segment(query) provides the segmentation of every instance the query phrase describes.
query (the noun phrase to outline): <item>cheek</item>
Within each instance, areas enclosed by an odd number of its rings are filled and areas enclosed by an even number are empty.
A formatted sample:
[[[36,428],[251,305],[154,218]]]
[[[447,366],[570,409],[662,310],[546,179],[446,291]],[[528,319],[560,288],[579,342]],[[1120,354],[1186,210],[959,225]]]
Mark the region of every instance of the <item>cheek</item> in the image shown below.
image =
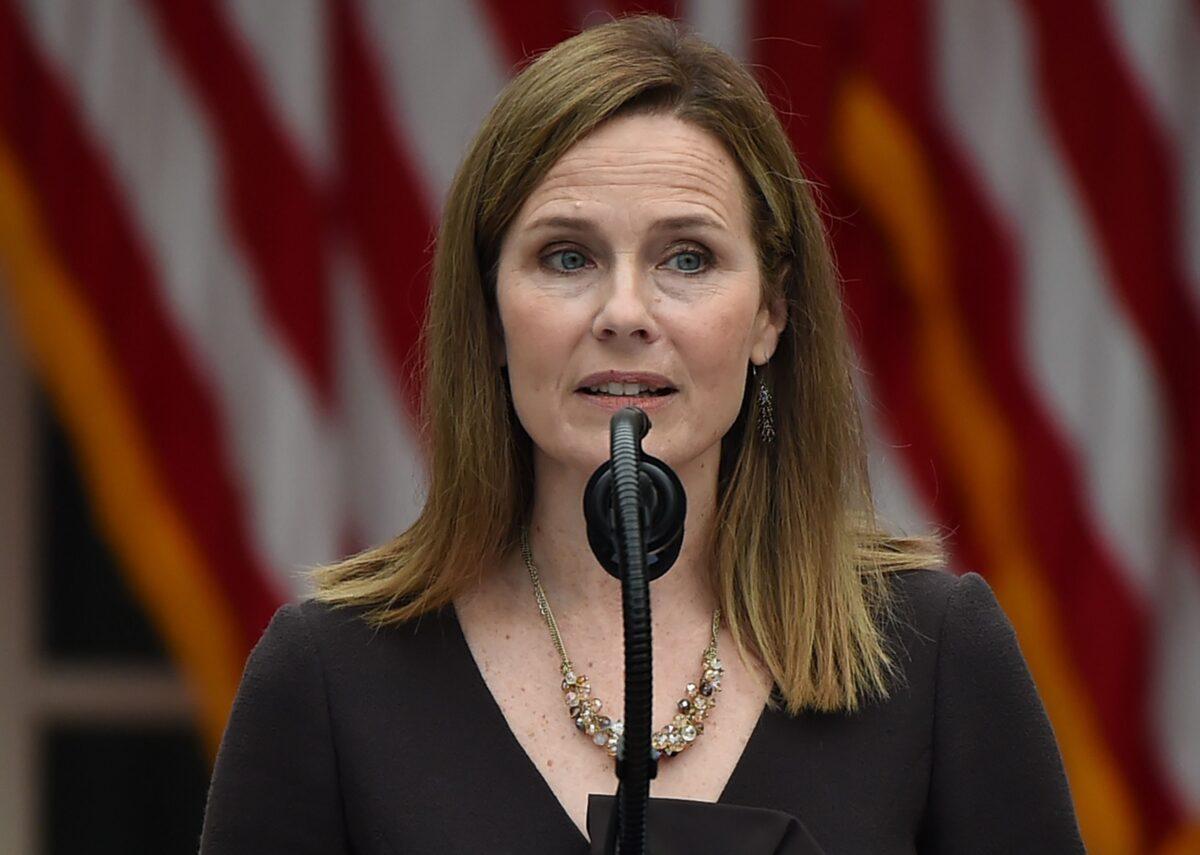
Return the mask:
[[[740,306],[732,306],[725,310],[685,319],[687,330],[682,339],[687,341],[691,352],[689,361],[710,381],[719,382],[724,378],[741,376],[749,357],[752,316]]]
[[[683,356],[696,392],[698,409],[714,433],[721,434],[731,426],[742,406],[751,347],[750,335],[753,317],[748,307],[740,305],[729,306],[725,311],[712,313],[692,324],[686,337],[687,351]]]
[[[536,406],[539,399],[537,393],[556,388],[561,381],[562,370],[567,364],[577,338],[577,326],[561,306],[527,293],[513,292],[498,294],[498,309],[503,334],[507,368],[515,404],[528,412],[530,405]]]
[[[531,341],[541,341],[549,325],[545,309],[536,299],[532,299],[529,294],[519,289],[501,287],[498,293],[498,308],[501,325],[510,360],[526,349]]]

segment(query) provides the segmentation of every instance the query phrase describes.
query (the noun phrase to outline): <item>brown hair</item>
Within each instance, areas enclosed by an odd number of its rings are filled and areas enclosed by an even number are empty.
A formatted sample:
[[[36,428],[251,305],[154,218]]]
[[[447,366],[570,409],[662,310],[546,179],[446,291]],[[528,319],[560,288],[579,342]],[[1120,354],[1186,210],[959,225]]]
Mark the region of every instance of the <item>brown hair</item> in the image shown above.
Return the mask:
[[[852,380],[853,360],[841,308],[839,286],[816,203],[778,118],[753,76],[732,57],[659,16],[634,16],[597,26],[561,43],[534,61],[509,83],[486,118],[452,184],[440,228],[425,328],[424,426],[431,450],[430,484],[425,507],[413,526],[388,543],[315,571],[319,601],[370,606],[369,619],[380,625],[407,620],[448,604],[515,547],[531,506],[533,476],[530,442],[509,404],[495,351],[495,270],[504,233],[535,185],[571,146],[608,118],[633,111],[665,112],[713,133],[737,159],[750,192],[765,300],[785,300],[788,320],[771,362],[761,371],[775,399],[776,438],[764,445],[755,429],[758,396],[748,393],[736,423],[723,440],[718,503],[710,544],[714,587],[736,645],[757,655],[773,676],[788,712],[854,710],[866,697],[886,695],[893,664],[881,632],[888,610],[887,570],[928,567],[942,561],[936,539],[889,535],[878,526],[869,487],[866,448]]]

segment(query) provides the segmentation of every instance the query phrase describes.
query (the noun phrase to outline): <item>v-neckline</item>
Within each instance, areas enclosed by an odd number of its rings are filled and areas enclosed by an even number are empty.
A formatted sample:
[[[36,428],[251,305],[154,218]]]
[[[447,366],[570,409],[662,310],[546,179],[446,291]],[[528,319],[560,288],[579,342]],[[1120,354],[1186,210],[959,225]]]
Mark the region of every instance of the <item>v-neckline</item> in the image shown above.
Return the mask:
[[[518,762],[533,780],[534,784],[557,818],[584,847],[591,847],[589,839],[578,827],[533,760],[521,744],[484,677],[465,637],[455,605],[451,603],[446,610],[454,631],[454,641],[458,646],[464,668],[482,702],[478,709],[486,709],[486,715],[490,716],[496,729],[504,733],[508,750],[518,758]],[[743,775],[750,756],[756,749],[766,722],[771,712],[769,705],[764,704],[748,739],[715,803],[728,805],[727,796]]]

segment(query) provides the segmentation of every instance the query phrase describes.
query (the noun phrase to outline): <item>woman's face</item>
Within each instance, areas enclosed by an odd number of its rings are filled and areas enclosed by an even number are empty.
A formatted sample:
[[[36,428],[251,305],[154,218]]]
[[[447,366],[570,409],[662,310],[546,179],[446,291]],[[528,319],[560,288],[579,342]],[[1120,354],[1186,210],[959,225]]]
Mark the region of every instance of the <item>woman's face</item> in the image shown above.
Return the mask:
[[[653,424],[643,447],[676,468],[717,467],[721,438],[735,422],[743,397],[748,363],[764,364],[773,353],[782,325],[782,305],[772,314],[764,304],[743,179],[731,154],[709,133],[667,115],[630,115],[603,124],[565,153],[525,202],[501,244],[496,292],[514,408],[541,457],[588,473],[608,457],[609,420],[616,409],[632,404],[644,408]]]

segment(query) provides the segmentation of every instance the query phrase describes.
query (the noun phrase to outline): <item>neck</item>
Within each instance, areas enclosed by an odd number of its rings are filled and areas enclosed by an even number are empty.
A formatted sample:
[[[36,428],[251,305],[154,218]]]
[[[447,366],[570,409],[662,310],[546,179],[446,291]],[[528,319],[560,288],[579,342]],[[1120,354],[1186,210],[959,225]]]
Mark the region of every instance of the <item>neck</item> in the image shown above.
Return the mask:
[[[585,614],[610,626],[620,625],[620,583],[602,568],[590,550],[582,508],[583,492],[591,473],[566,467],[543,458],[535,462],[535,498],[530,527],[530,544],[542,583],[555,614],[568,619]],[[711,613],[717,602],[709,578],[710,561],[706,553],[716,502],[717,460],[700,460],[677,471],[688,497],[685,536],[680,555],[670,571],[650,585],[655,616],[675,615],[690,623]],[[522,558],[518,555],[515,562],[520,586],[529,592],[529,579]]]

